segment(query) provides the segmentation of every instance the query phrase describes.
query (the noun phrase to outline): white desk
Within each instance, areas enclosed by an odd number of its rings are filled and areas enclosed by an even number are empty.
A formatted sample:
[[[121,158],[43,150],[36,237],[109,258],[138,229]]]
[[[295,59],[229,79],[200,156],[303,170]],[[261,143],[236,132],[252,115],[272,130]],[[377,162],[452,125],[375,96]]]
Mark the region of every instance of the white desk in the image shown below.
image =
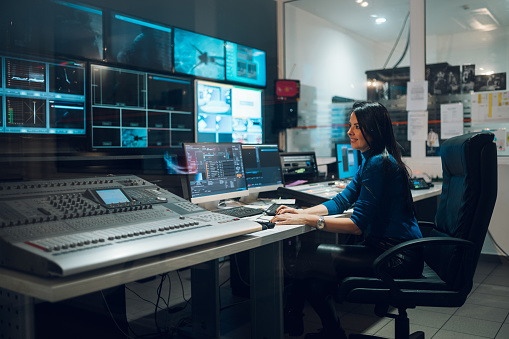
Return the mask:
[[[60,301],[98,291],[189,266],[193,268],[192,296],[194,300],[206,300],[205,304],[196,302],[201,307],[193,307],[193,334],[200,337],[219,338],[219,313],[217,268],[218,258],[244,251],[250,250],[250,268],[252,338],[272,338],[283,337],[282,298],[283,289],[282,240],[303,234],[315,229],[308,226],[279,226],[275,228],[165,254],[103,269],[62,278],[44,278],[0,267],[0,288],[14,292],[16,302],[14,306],[19,309],[18,320],[24,328],[19,337],[34,338],[33,320],[34,322],[33,306],[34,298],[52,302]],[[411,191],[415,202],[439,195],[441,191],[441,185],[436,185],[432,189]],[[0,300],[1,305],[13,303],[5,294]],[[5,320],[8,315],[0,312],[0,317]]]

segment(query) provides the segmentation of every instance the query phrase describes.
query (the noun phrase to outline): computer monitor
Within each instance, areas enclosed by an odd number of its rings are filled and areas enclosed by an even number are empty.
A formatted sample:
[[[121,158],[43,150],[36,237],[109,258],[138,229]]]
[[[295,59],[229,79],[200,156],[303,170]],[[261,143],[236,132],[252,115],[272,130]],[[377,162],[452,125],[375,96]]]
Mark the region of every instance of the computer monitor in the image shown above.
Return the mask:
[[[192,203],[209,203],[226,199],[248,196],[248,192],[240,143],[184,143],[184,152],[188,174],[188,188],[190,199]]]
[[[213,82],[197,80],[195,84],[196,94],[196,142],[237,142],[249,144],[262,144],[262,90],[258,89]]]
[[[259,86],[266,86],[266,54],[264,51],[227,41],[226,44],[226,80],[231,81],[244,83]]]
[[[356,173],[361,163],[360,158],[360,151],[353,149],[350,144],[336,144],[336,160],[338,168],[338,179],[347,179],[353,177]]]
[[[316,182],[318,179],[318,169],[316,159],[315,152],[284,152],[280,154],[281,164],[285,186],[300,180],[307,182]]]
[[[243,160],[248,189],[250,194],[277,190],[278,187],[283,187],[283,182],[281,166],[278,147],[277,145],[259,144],[248,145],[243,143],[242,148]]]

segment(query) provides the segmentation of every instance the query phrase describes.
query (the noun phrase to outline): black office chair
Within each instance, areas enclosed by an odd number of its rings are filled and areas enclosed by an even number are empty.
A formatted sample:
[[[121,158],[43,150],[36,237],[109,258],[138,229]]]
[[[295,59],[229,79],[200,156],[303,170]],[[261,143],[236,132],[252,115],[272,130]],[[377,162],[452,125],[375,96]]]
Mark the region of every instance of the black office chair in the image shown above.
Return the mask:
[[[497,155],[493,133],[484,132],[467,134],[449,139],[441,145],[441,154],[443,173],[443,186],[435,221],[425,238],[413,240],[395,246],[378,257],[373,266],[376,278],[352,277],[345,279],[339,287],[338,296],[340,300],[356,303],[375,304],[375,313],[381,317],[395,318],[395,339],[417,338],[424,339],[424,332],[409,333],[409,321],[406,310],[418,306],[449,307],[458,307],[463,305],[473,285],[473,277],[487,231],[497,196]],[[422,277],[417,279],[394,279],[384,272],[383,267],[389,258],[403,249],[422,247],[426,265]],[[350,339],[359,338],[378,338],[377,337],[351,333]],[[390,305],[398,310],[398,314],[389,313]]]

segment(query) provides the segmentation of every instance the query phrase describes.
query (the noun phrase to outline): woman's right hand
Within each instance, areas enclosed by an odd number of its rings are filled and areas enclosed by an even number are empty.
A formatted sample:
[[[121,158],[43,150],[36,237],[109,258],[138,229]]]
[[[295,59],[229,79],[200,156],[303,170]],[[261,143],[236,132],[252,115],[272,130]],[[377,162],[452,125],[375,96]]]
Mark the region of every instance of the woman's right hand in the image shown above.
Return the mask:
[[[282,205],[278,207],[276,211],[276,215],[288,213],[299,214],[301,210],[293,208],[283,205]]]

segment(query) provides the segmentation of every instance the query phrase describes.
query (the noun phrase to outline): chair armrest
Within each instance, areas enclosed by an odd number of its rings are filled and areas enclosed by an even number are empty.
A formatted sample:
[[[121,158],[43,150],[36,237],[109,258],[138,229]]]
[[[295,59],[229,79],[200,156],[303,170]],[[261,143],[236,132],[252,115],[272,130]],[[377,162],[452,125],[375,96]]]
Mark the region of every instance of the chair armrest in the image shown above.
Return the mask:
[[[432,245],[439,245],[443,246],[452,245],[463,247],[467,249],[467,254],[470,255],[474,248],[474,243],[467,240],[456,238],[434,237],[430,237],[428,238],[423,238],[410,240],[397,245],[387,250],[375,259],[373,263],[373,268],[375,276],[376,277],[387,283],[390,288],[392,293],[399,293],[401,292],[394,279],[386,272],[384,270],[386,262],[395,255],[405,250],[417,248]]]
[[[429,234],[432,229],[437,230],[438,230],[434,222],[426,221],[417,221],[419,229],[420,227],[421,232],[425,237]]]

